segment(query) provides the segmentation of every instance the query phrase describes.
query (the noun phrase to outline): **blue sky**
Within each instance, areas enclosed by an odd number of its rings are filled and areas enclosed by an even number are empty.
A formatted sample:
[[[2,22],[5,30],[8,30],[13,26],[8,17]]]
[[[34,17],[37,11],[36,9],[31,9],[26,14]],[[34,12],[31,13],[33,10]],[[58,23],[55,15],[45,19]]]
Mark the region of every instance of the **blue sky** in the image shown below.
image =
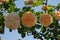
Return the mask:
[[[25,40],[37,40],[39,39],[34,39],[32,35],[30,36],[26,36],[26,37],[22,39],[21,35],[19,34],[18,34],[17,30],[13,30],[12,32],[9,32],[8,28],[5,27],[5,32],[2,36],[0,33],[0,35],[2,39],[3,40],[16,40],[20,39]],[[15,2],[15,3],[18,8],[22,8],[24,5],[24,0],[18,0],[16,1]],[[53,5],[57,5],[60,1],[60,0],[49,0],[48,3],[49,4]],[[41,10],[41,6],[37,6],[39,7],[34,7],[35,11],[40,11]]]

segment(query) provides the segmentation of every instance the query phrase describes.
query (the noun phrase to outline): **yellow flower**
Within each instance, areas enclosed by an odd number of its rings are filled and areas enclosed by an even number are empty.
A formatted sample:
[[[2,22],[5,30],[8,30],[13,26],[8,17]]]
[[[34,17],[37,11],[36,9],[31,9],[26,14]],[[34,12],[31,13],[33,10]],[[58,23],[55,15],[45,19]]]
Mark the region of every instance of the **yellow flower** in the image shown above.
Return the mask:
[[[48,6],[47,5],[43,5],[42,8],[42,10],[47,10],[48,8]]]
[[[24,0],[24,2],[26,5],[29,4],[33,4],[34,2],[34,0]]]
[[[58,20],[60,20],[60,12],[59,11],[54,11],[56,12],[52,15]]]
[[[0,0],[0,2],[8,2],[10,0]]]
[[[26,27],[30,27],[34,26],[36,22],[36,18],[34,14],[30,12],[25,12],[22,17],[21,19],[22,23],[22,25]]]
[[[4,16],[5,21],[4,22],[6,27],[8,27],[10,29],[15,29],[19,27],[20,26],[20,22],[19,15],[16,13],[9,13]]]
[[[42,14],[39,19],[39,21],[42,25],[46,27],[50,25],[53,21],[53,19],[51,15],[47,14]]]

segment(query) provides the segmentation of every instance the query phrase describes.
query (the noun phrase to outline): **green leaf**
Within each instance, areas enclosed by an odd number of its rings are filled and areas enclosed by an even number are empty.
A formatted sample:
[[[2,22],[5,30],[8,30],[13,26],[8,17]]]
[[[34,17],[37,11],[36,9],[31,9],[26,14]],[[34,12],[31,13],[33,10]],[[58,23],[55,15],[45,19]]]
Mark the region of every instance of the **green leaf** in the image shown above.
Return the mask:
[[[10,8],[9,3],[3,3],[3,6],[5,9],[6,10]]]
[[[43,33],[46,32],[46,27],[43,26],[41,30]]]
[[[58,35],[57,38],[58,39],[60,40],[60,35]]]
[[[9,3],[11,4],[16,0],[9,0]]]
[[[35,13],[35,14],[37,17],[38,19],[40,16],[43,12],[39,12],[41,11]]]
[[[10,11],[14,11],[15,5],[16,4],[10,4]]]
[[[15,8],[14,11],[17,12],[21,9]]]
[[[21,34],[22,38],[23,38],[27,35],[24,33]]]
[[[0,34],[4,34],[4,28],[5,30],[4,26],[0,26]]]
[[[4,20],[3,15],[0,11],[0,34],[4,34],[4,28],[5,24],[4,26]]]
[[[42,4],[43,0],[36,0],[36,2],[32,5],[35,6],[40,6],[38,5]]]

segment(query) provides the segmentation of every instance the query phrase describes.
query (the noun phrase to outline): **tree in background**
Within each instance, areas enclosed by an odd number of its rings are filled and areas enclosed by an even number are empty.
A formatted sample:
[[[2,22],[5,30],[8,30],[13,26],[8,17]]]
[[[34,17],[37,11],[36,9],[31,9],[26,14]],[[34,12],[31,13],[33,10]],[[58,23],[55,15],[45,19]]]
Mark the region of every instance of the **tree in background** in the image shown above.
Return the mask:
[[[33,35],[33,37],[38,39],[45,40],[43,39],[50,40],[48,39],[55,40],[53,39],[57,40],[60,40],[60,22],[59,24],[60,18],[60,2],[57,6],[49,5],[48,6],[48,2],[47,4],[48,0],[24,0],[25,6],[21,9],[17,8],[15,4],[13,3],[17,0],[0,0],[0,34],[4,34],[4,30],[6,25],[8,27],[10,32],[13,32],[11,31],[17,29],[19,34],[21,34],[21,36],[23,39],[26,35],[26,33],[29,37],[29,35]],[[31,8],[39,6],[42,5],[42,9],[41,7],[42,11],[35,12],[34,9]],[[6,13],[6,15],[3,15],[3,13]],[[38,28],[40,32],[37,31]],[[19,27],[18,28],[18,26],[19,26]]]

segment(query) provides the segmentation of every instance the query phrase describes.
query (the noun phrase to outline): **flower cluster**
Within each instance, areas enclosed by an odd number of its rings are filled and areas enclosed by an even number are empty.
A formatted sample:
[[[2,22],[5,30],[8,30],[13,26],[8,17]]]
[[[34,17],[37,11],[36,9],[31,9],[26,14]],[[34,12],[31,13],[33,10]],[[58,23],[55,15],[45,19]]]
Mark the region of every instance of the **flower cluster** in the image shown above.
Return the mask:
[[[5,21],[4,22],[6,27],[8,27],[10,29],[15,29],[19,27],[20,25],[20,19],[18,14],[16,13],[7,13],[4,17]],[[36,24],[37,20],[35,15],[31,12],[26,12],[22,15],[21,20],[21,24],[26,27],[32,27]],[[41,14],[39,20],[40,24],[41,24],[46,27],[53,23],[53,18],[50,14],[44,13],[46,14]],[[60,11],[59,13],[58,11],[54,13],[54,17],[59,20],[60,18]]]

